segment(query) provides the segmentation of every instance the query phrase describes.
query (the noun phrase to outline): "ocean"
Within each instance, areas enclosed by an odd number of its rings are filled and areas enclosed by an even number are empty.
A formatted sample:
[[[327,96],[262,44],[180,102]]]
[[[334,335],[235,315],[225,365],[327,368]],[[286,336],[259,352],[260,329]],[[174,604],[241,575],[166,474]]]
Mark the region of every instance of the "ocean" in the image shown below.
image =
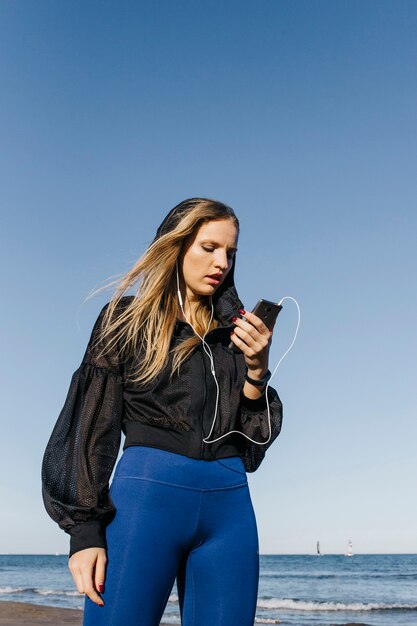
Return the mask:
[[[417,626],[417,554],[394,554],[372,555],[359,554],[348,557],[337,555],[261,555],[258,600],[255,624],[277,624],[299,626],[358,625],[381,626]],[[12,555],[2,554],[0,558],[0,599],[63,607],[82,609],[84,598],[77,591],[68,567],[68,555]],[[177,590],[175,583],[162,620],[166,623],[180,624]]]

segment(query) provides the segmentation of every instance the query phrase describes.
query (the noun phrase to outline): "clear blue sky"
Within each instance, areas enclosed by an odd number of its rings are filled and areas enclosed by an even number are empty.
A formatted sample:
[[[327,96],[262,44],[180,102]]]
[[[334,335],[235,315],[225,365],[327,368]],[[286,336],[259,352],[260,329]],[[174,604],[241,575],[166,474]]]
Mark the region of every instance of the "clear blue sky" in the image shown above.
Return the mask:
[[[164,215],[181,200],[196,195],[218,198],[234,207],[241,224],[236,280],[241,299],[250,309],[259,297],[276,300],[291,294],[301,306],[301,324],[297,342],[272,379],[284,404],[283,429],[257,473],[247,475],[257,517],[261,553],[310,553],[319,538],[323,553],[343,553],[350,538],[355,552],[417,552],[417,420],[415,394],[417,342],[415,328],[416,292],[417,4],[411,1],[357,0],[210,1],[170,0],[149,1],[3,0],[0,4],[1,265],[2,303],[0,311],[2,342],[0,476],[1,499],[0,552],[68,552],[69,537],[46,515],[41,498],[40,469],[44,449],[64,401],[72,374],[81,360],[95,318],[111,291],[82,304],[89,292],[111,276],[124,273],[144,251]],[[286,300],[273,336],[271,370],[293,338],[297,320],[296,305]]]

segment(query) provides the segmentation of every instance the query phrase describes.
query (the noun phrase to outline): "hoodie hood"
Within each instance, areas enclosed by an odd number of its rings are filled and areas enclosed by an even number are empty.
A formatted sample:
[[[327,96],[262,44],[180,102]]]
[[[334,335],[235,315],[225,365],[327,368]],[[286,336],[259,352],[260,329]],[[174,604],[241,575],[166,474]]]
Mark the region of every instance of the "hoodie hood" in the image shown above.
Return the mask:
[[[224,281],[212,296],[214,311],[215,316],[221,326],[229,326],[233,324],[232,318],[238,315],[238,310],[244,307],[238,295],[234,282],[235,257],[234,257],[232,266]],[[187,213],[193,210],[193,206],[187,205],[180,203],[169,212],[159,226],[152,242],[153,243],[162,236],[171,231],[175,228]],[[199,197],[196,202],[200,200]]]

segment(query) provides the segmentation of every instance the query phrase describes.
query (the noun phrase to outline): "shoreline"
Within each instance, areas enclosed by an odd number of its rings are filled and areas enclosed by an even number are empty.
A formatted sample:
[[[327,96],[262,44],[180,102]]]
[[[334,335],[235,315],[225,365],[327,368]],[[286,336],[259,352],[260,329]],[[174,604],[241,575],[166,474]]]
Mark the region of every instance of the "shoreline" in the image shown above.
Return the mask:
[[[82,626],[83,616],[83,610],[78,609],[55,607],[52,606],[10,601],[0,601],[0,626],[42,626],[45,624],[52,624],[55,626]],[[357,622],[349,622],[338,626],[367,626],[367,623]],[[177,624],[170,624],[161,622],[159,626],[180,626]]]
[[[67,625],[72,626],[82,626],[83,616],[83,610],[70,608],[64,608],[20,602],[8,601],[0,601],[0,626],[41,626],[45,624],[52,624],[55,626]],[[162,623],[161,626],[179,626],[175,625]]]

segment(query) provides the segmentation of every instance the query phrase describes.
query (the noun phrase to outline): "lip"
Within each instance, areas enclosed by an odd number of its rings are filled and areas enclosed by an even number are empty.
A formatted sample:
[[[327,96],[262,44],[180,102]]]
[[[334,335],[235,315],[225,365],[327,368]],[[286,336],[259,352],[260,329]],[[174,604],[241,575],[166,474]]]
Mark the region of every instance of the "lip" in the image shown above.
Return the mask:
[[[214,276],[206,276],[206,277],[213,285],[217,285],[220,283],[221,279],[221,275],[215,276],[217,275],[212,275]]]

